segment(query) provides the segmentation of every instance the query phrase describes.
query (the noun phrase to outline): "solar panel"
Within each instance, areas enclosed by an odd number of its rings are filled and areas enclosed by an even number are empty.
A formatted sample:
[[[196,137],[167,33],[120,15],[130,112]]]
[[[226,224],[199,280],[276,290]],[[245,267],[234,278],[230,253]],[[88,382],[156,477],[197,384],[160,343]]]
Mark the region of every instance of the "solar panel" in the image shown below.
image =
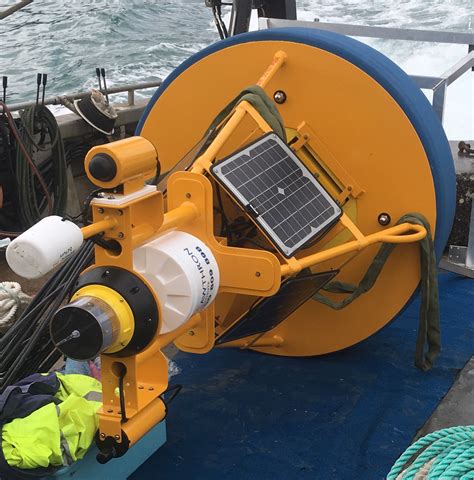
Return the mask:
[[[341,209],[307,168],[283,141],[275,133],[269,133],[237,152],[217,163],[210,169],[213,175],[258,224],[275,246],[286,257],[290,257],[301,248],[324,233],[336,223],[342,213]]]
[[[323,287],[329,281],[337,275],[340,271],[334,270],[335,271],[322,272],[298,277],[290,278],[283,282],[279,290],[275,295],[261,299],[247,312],[216,340],[216,345],[221,344],[256,334],[262,334],[275,328]]]

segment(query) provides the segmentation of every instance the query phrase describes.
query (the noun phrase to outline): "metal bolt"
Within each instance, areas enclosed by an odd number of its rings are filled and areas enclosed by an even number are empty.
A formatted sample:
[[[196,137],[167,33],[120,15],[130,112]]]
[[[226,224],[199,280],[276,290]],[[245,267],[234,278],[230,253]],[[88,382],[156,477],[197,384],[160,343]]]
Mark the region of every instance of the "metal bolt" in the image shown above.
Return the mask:
[[[121,439],[120,438],[120,436],[118,435],[114,435],[114,438],[117,440]]]
[[[195,332],[193,330],[189,330],[188,333],[188,335],[193,336],[195,335]]]
[[[275,102],[279,104],[283,104],[286,101],[287,97],[285,92],[280,90],[279,90],[275,92],[273,96]]]
[[[125,235],[124,234],[123,232],[119,232],[118,234],[118,238],[119,238],[123,239]]]
[[[140,390],[145,388],[144,387],[143,385],[139,385],[138,387]]]
[[[101,439],[105,439],[106,436],[105,433],[101,433],[100,436]]]
[[[191,198],[191,193],[187,193],[185,194],[186,198],[189,198],[187,199]]]
[[[107,412],[109,413],[113,413],[113,409],[108,409]]]
[[[381,213],[378,217],[378,221],[380,225],[385,226],[389,225],[391,221],[391,218],[389,214],[387,213]]]
[[[105,198],[106,197],[106,193],[104,192],[99,192],[97,195],[97,197],[101,198]]]
[[[260,277],[261,275],[261,274],[258,270],[255,274],[256,277]]]
[[[104,209],[100,207],[98,209],[98,213],[102,213],[100,214],[104,213]]]
[[[154,387],[149,387],[148,389],[149,391],[153,391],[154,389]]]
[[[304,140],[308,140],[309,138],[310,137],[306,134],[303,135]]]

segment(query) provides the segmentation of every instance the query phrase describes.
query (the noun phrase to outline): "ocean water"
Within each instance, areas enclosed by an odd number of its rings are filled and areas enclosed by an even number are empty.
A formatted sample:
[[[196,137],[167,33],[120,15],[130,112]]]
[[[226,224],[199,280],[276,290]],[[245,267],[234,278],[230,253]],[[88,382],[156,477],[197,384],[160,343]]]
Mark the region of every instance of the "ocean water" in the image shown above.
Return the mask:
[[[162,79],[191,54],[218,40],[210,10],[204,6],[204,0],[151,0],[145,1],[123,0],[70,1],[54,0],[35,0],[31,5],[0,22],[0,75],[9,75],[8,102],[34,100],[36,89],[36,72],[48,73],[47,95],[70,93],[96,85],[95,67],[105,67],[109,85]],[[474,0],[298,0],[298,19],[353,23],[370,25],[441,30],[474,33]],[[361,39],[383,52],[409,73],[431,75],[442,74],[467,53],[467,46]],[[474,73],[470,72],[452,85],[448,90],[445,121],[445,127],[449,137],[457,139],[474,137]],[[0,9],[12,4],[17,0],[0,0]],[[149,96],[154,91],[145,91],[142,95]],[[256,28],[255,17],[251,27]],[[224,18],[230,18],[227,11]]]

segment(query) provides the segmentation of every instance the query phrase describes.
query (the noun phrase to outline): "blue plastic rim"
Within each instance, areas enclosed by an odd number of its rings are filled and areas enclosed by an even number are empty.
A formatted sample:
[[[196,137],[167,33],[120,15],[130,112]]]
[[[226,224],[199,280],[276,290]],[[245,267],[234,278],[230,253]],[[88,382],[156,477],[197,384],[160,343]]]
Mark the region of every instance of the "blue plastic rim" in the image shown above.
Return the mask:
[[[336,33],[314,29],[295,28],[265,30],[243,34],[215,43],[194,55],[184,62],[169,75],[151,99],[137,127],[136,134],[139,135],[151,109],[163,93],[181,73],[205,57],[228,47],[244,43],[262,41],[283,41],[306,44],[332,53],[348,61],[369,75],[387,91],[403,110],[416,131],[426,153],[430,165],[436,194],[437,221],[434,241],[437,258],[440,259],[447,242],[451,230],[455,212],[456,192],[455,171],[449,144],[442,126],[426,97],[405,72],[383,54],[356,40]]]

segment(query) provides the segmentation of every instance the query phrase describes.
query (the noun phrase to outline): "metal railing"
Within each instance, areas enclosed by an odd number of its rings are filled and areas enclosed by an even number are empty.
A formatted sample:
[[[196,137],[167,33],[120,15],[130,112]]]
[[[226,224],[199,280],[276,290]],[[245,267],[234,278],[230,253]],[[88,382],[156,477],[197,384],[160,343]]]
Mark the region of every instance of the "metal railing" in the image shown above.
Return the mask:
[[[265,18],[259,18],[259,29],[290,27],[303,27],[331,31],[349,36],[408,41],[468,45],[468,54],[440,76],[430,76],[410,75],[420,88],[433,91],[432,106],[439,118],[443,121],[445,106],[446,91],[447,87],[468,71],[474,68],[474,34],[468,33],[449,32],[369,26],[320,22],[316,18],[314,22]]]
[[[163,80],[159,79],[158,81],[146,82],[124,85],[120,85],[108,88],[107,91],[108,95],[123,93],[128,93],[128,106],[133,106],[135,103],[135,93],[138,91],[152,88],[156,88],[160,86]],[[72,94],[54,96],[45,98],[44,105],[66,105],[74,100],[83,98],[90,93],[86,91]],[[29,107],[34,106],[36,102],[31,101],[29,102],[22,102],[8,105],[8,108],[12,111],[17,111]],[[2,111],[1,106],[0,111]]]
[[[449,245],[449,252],[448,256],[440,261],[439,267],[462,275],[474,279],[474,201],[471,199],[471,210],[467,246]]]

